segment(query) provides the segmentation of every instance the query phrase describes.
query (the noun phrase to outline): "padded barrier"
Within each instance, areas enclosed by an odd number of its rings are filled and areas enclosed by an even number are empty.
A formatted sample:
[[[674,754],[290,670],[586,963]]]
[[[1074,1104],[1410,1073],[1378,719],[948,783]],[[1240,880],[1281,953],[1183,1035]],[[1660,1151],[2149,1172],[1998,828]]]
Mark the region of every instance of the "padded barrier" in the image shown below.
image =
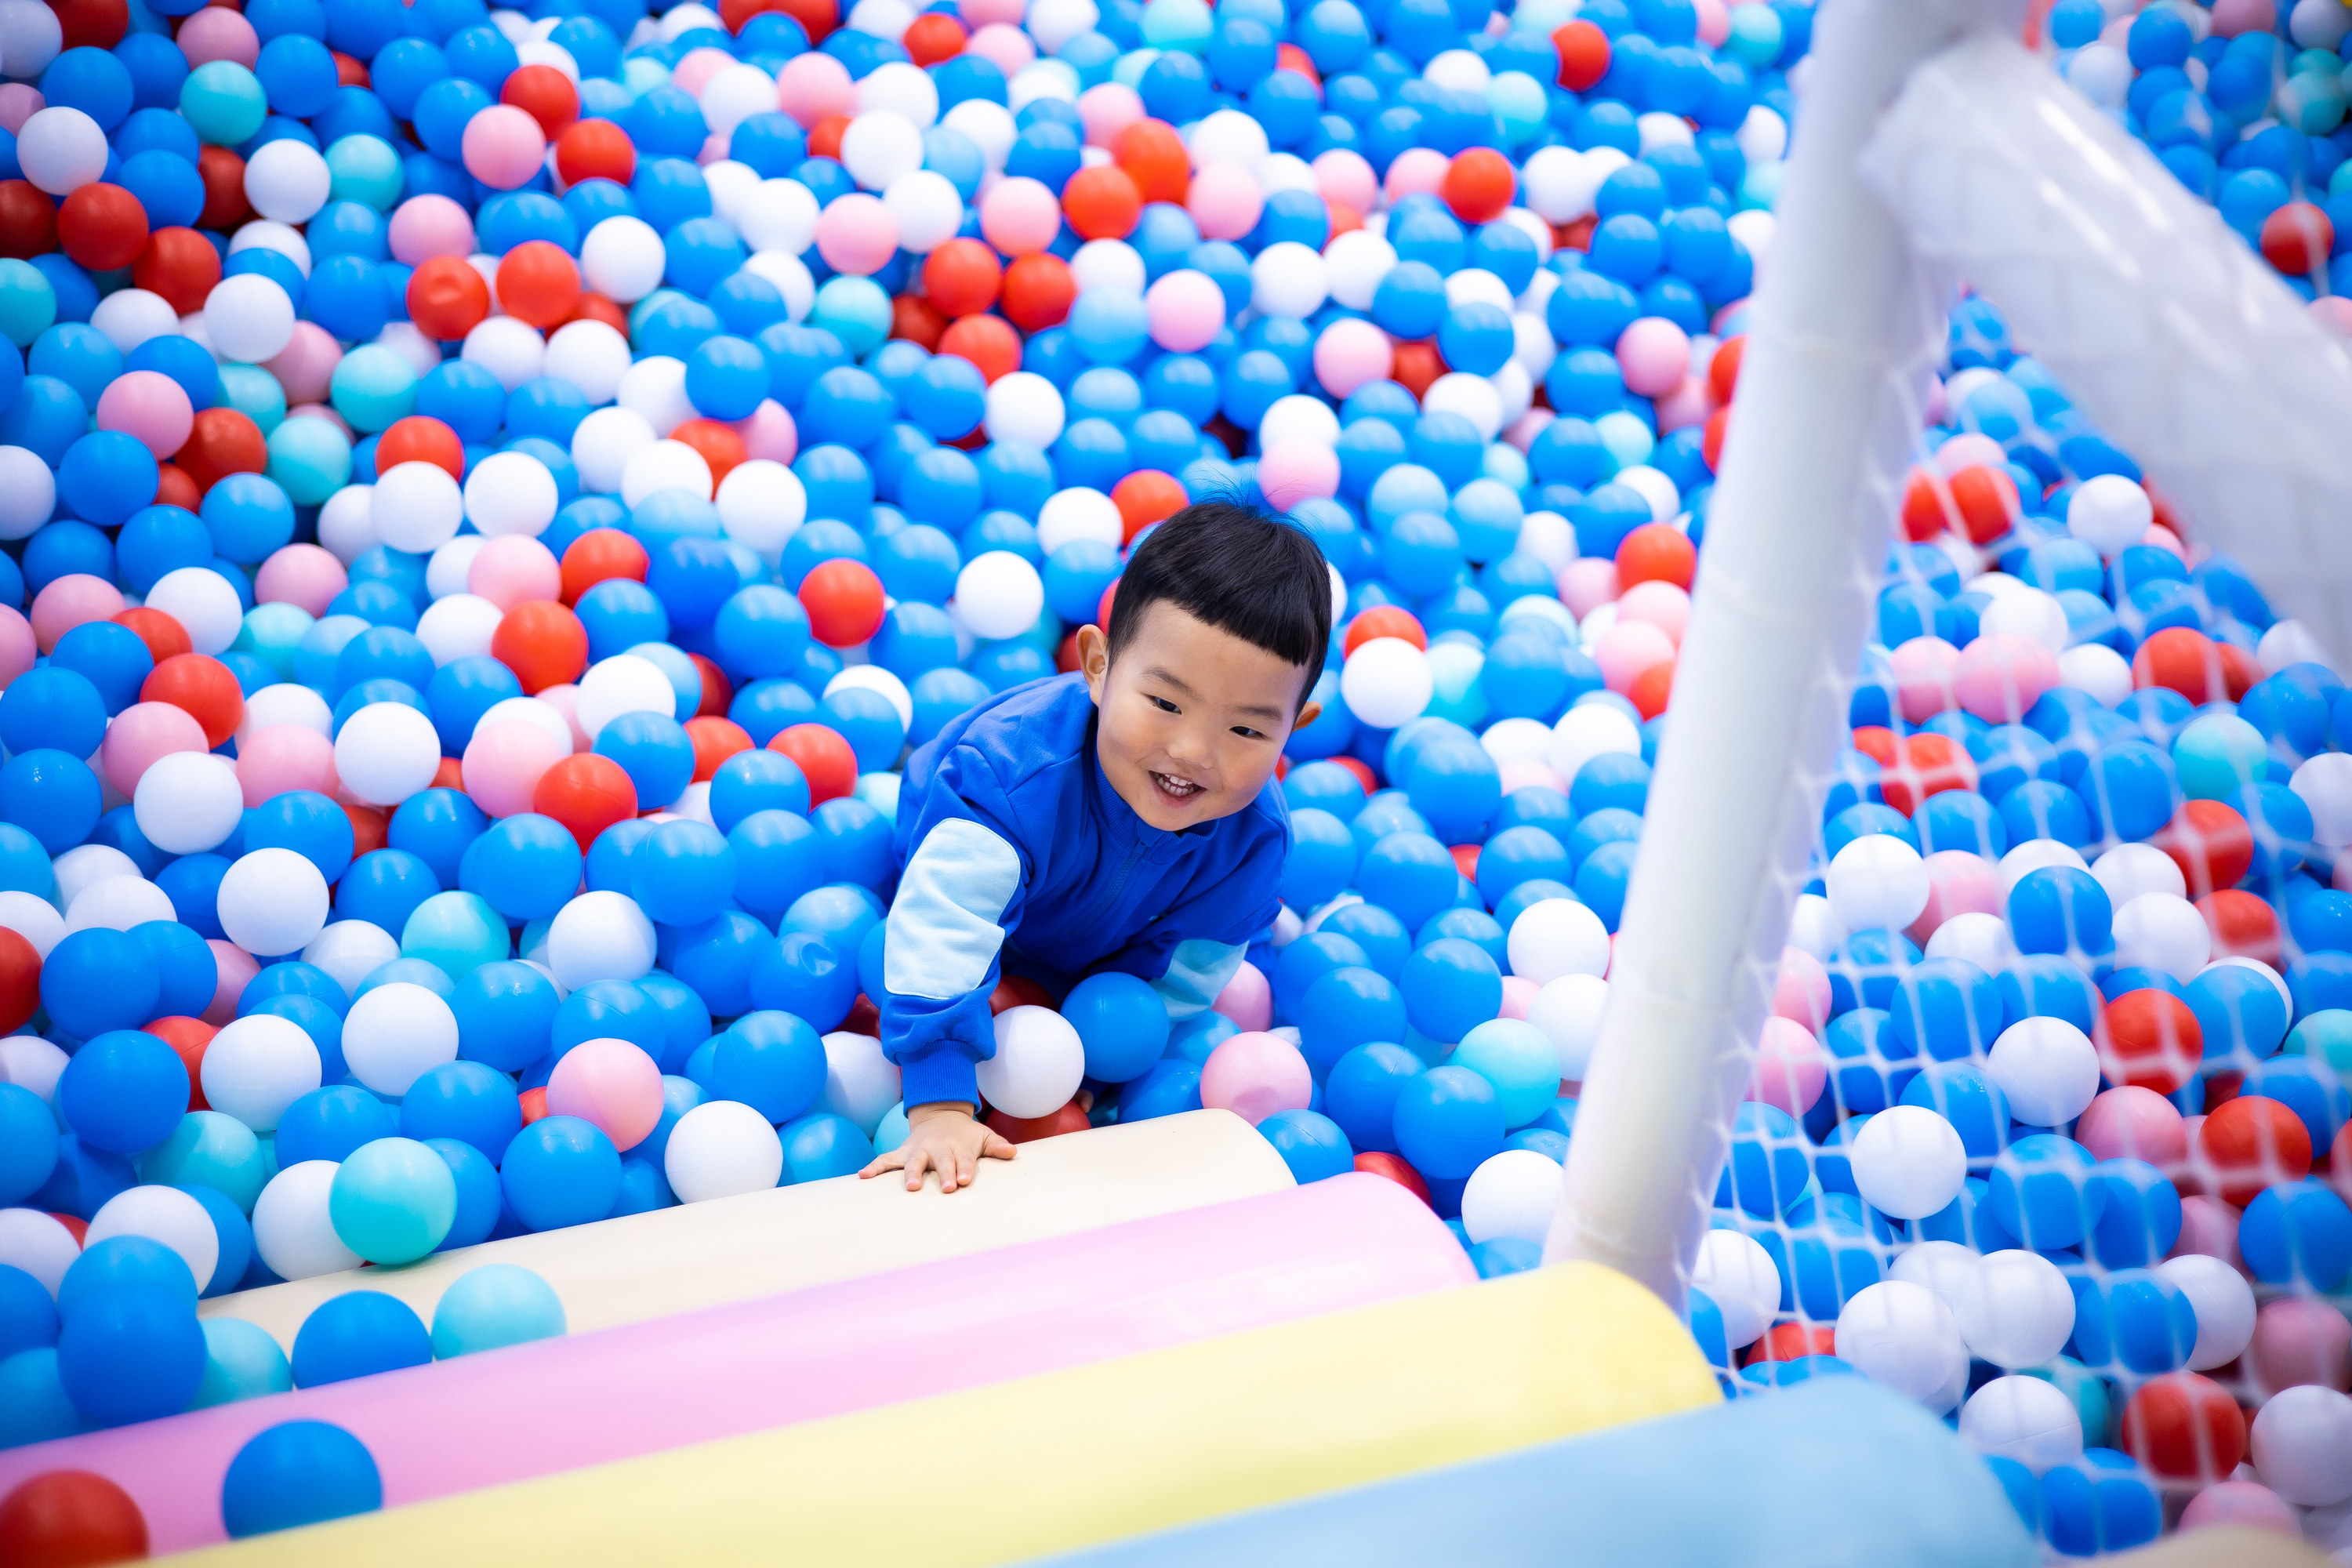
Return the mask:
[[[1049,1559],[1051,1568],[1294,1568],[1320,1563],[1374,1568],[1472,1563],[1486,1568],[2030,1568],[2042,1558],[1987,1465],[1917,1405],[1857,1378],[1835,1378],[1617,1430],[1541,1446]]]
[[[1570,1263],[1511,1278],[610,1465],[218,1547],[192,1561],[208,1563],[412,1567],[440,1563],[843,1564],[919,1563],[929,1568],[1015,1563],[1717,1403],[1717,1381],[1682,1324],[1647,1290],[1598,1266]]]
[[[1352,1173],[1325,1183],[722,1308],[494,1352],[0,1453],[0,1497],[28,1477],[61,1468],[94,1471],[118,1482],[140,1505],[159,1553],[223,1541],[218,1496],[231,1458],[258,1430],[289,1419],[330,1421],[359,1436],[377,1463],[392,1507],[1158,1348],[1475,1281],[1467,1255],[1427,1206],[1393,1182]]]
[[[461,1273],[490,1262],[530,1268],[556,1289],[574,1334],[623,1325],[1280,1190],[1296,1184],[1281,1157],[1248,1123],[1227,1110],[1202,1110],[1035,1142],[1011,1162],[987,1162],[974,1185],[943,1199],[933,1185],[911,1194],[899,1180],[841,1177],[488,1242],[396,1268],[365,1268],[225,1295],[200,1302],[201,1317],[234,1316],[257,1323],[289,1348],[308,1312],[330,1297],[354,1289],[382,1290],[407,1301],[428,1324],[442,1291]]]

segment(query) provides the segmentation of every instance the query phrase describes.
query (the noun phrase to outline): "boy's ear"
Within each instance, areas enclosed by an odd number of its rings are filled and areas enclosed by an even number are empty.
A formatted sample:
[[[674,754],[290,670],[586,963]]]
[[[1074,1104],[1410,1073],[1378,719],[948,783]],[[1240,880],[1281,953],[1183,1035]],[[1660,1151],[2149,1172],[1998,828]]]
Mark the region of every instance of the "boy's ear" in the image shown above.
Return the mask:
[[[1100,627],[1088,624],[1079,627],[1076,634],[1078,664],[1094,701],[1099,706],[1103,698],[1109,660],[1107,637]]]
[[[1314,723],[1322,710],[1320,703],[1309,700],[1301,709],[1294,719],[1292,729],[1294,732]]]

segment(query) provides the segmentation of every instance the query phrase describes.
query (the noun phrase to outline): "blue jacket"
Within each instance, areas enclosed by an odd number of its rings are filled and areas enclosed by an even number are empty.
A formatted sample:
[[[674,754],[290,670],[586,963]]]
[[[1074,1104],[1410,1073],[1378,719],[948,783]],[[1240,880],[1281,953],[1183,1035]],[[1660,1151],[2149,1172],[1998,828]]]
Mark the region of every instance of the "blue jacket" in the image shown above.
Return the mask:
[[[900,1067],[905,1104],[978,1100],[974,1065],[995,1052],[990,998],[1003,971],[1037,980],[1058,997],[1090,971],[1116,969],[1153,983],[1178,1020],[1204,1010],[1237,970],[1249,941],[1274,920],[1290,831],[1279,787],[1271,783],[1245,810],[1173,834],[1148,825],[1114,791],[1096,758],[1096,710],[1082,678],[1075,673],[1017,686],[961,715],[908,760],[899,803],[895,846],[904,869],[887,919],[880,1013],[884,1052]]]

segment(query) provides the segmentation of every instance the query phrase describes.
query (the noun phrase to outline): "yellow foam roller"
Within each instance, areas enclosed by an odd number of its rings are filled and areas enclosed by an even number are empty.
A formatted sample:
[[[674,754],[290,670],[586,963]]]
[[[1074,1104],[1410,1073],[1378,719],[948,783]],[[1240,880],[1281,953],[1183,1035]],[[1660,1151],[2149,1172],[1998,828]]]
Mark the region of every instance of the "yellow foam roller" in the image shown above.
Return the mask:
[[[630,1215],[557,1231],[509,1237],[429,1257],[411,1266],[354,1269],[217,1297],[199,1303],[202,1318],[235,1317],[257,1323],[289,1349],[308,1313],[329,1298],[359,1289],[388,1293],[408,1303],[428,1324],[443,1291],[461,1274],[488,1263],[513,1263],[535,1271],[557,1291],[572,1334],[614,1327],[1268,1193],[1295,1184],[1282,1157],[1248,1123],[1228,1110],[1201,1110],[1031,1142],[1011,1162],[985,1162],[975,1185],[945,1197],[932,1186],[909,1194],[900,1179],[842,1177]]]
[[[1010,1563],[1717,1403],[1719,1388],[1687,1331],[1647,1290],[1601,1267],[1572,1262],[1505,1279],[596,1468],[214,1548],[186,1561],[242,1568],[491,1563],[794,1564],[794,1568],[905,1562],[946,1568]]]

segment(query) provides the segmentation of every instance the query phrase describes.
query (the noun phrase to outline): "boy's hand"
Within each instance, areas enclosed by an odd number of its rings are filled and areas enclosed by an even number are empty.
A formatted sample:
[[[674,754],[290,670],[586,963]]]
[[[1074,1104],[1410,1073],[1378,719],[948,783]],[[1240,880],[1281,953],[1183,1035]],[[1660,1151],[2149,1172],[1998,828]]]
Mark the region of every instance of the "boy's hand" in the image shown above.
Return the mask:
[[[878,1156],[859,1173],[864,1179],[903,1167],[908,1191],[920,1190],[927,1169],[938,1173],[941,1192],[951,1193],[975,1181],[977,1163],[982,1158],[1014,1159],[1018,1147],[974,1119],[971,1106],[956,1101],[919,1105],[908,1112],[909,1131],[907,1140],[897,1149]]]

